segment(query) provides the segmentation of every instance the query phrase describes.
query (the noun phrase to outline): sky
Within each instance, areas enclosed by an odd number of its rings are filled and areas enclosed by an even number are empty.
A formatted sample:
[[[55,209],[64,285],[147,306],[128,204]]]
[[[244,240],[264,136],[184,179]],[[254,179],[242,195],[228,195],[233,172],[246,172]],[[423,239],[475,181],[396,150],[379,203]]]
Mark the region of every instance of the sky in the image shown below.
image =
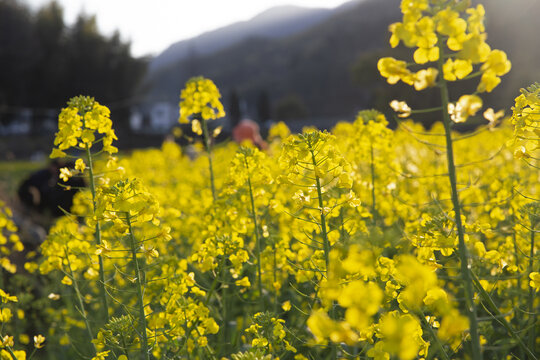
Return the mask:
[[[295,5],[307,7],[320,7],[331,8],[343,4],[347,0],[57,0],[64,9],[65,19],[68,24],[72,24],[81,11],[97,16],[98,26],[101,32],[106,35],[112,34],[115,30],[119,30],[124,40],[130,40],[132,52],[134,56],[156,55],[176,41],[187,39],[235,22],[248,20],[266,9],[281,5]],[[51,0],[26,0],[32,8],[36,9],[45,4]]]

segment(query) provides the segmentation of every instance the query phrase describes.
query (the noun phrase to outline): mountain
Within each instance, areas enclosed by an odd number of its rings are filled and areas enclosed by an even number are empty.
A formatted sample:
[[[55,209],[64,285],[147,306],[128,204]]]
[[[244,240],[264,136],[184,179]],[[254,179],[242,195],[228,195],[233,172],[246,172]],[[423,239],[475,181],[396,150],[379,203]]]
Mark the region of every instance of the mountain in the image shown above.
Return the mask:
[[[200,35],[194,38],[177,42],[173,44],[162,53],[153,59],[149,66],[149,72],[152,73],[187,58],[191,56],[204,56],[221,50],[251,37],[280,38],[300,32],[325,20],[333,13],[333,9],[315,8],[307,8],[295,6],[278,6],[269,9],[246,21],[238,22]]]
[[[191,57],[152,73],[142,88],[146,101],[176,101],[180,89],[189,77],[199,75],[203,75],[213,79],[225,94],[235,87],[248,104],[253,104],[259,93],[264,90],[269,93],[272,103],[291,94],[299,94],[309,108],[309,115],[328,116],[336,113],[334,106],[340,107],[345,102],[350,109],[366,96],[365,91],[355,86],[351,73],[352,66],[361,54],[386,46],[388,36],[387,32],[388,24],[399,20],[399,0],[364,0],[347,3],[335,9],[329,17],[308,29],[289,36],[278,38],[257,37],[253,36],[233,45],[211,54]],[[345,98],[341,96],[344,92],[348,94]],[[329,91],[333,87],[337,91]],[[247,110],[252,115],[254,111]]]
[[[253,36],[210,54],[191,56],[151,74],[141,89],[144,102],[166,101],[177,104],[179,92],[186,80],[193,76],[202,75],[213,79],[221,90],[227,104],[229,94],[234,90],[244,100],[245,115],[255,117],[257,113],[256,105],[261,93],[266,93],[273,110],[293,98],[304,111],[309,118],[339,118],[352,119],[358,110],[368,108],[388,110],[388,102],[395,98],[407,100],[413,108],[437,106],[439,99],[438,91],[430,90],[416,93],[405,85],[390,86],[378,74],[376,67],[377,60],[384,55],[412,61],[412,50],[401,47],[390,49],[388,25],[401,19],[399,7],[400,0],[362,0],[336,10],[326,19],[302,31],[287,36],[275,38]],[[486,8],[488,42],[492,47],[507,51],[514,66],[510,74],[503,77],[503,83],[492,93],[485,96],[487,106],[509,109],[520,88],[540,79],[540,39],[537,35],[539,27],[535,17],[540,13],[540,0],[520,0],[520,6],[514,6],[506,0],[482,1]],[[453,84],[450,90],[453,96],[474,91],[477,78],[469,82]],[[437,119],[425,118],[425,122],[430,123]]]

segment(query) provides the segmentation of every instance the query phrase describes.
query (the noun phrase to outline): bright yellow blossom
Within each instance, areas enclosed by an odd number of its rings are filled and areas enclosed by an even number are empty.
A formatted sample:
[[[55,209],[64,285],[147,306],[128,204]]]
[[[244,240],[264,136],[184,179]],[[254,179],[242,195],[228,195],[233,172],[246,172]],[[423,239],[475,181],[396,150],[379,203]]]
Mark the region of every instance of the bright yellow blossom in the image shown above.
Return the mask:
[[[41,335],[36,335],[38,336],[34,336],[34,347],[38,349],[43,348],[44,345],[43,344],[45,341],[45,337]]]
[[[83,160],[79,158],[79,159],[76,160],[75,165],[75,169],[81,172],[85,171],[86,165]]]
[[[420,352],[424,353],[430,345],[422,339],[423,332],[418,320],[409,314],[400,315],[396,312],[391,312],[383,315],[379,321],[377,335],[380,339],[382,349],[386,352],[392,355],[398,356],[399,359],[407,360],[416,358]]]
[[[400,80],[410,85],[414,85],[414,78],[413,74],[408,70],[405,62],[390,57],[386,57],[380,59],[377,66],[379,71],[383,77],[386,77],[389,84],[396,84]]]
[[[200,121],[196,119],[195,119],[191,122],[192,126],[192,132],[200,136],[203,134]]]
[[[244,277],[241,279],[236,281],[235,283],[237,286],[244,287],[250,287],[251,285],[251,284],[248,277]]]
[[[16,296],[14,296],[10,295],[1,289],[0,290],[0,297],[3,303],[4,302],[18,302],[18,300]]]
[[[405,101],[392,100],[390,103],[390,106],[394,111],[399,113],[398,116],[402,118],[406,118],[410,116],[412,111],[411,109]]]
[[[285,301],[282,305],[282,309],[285,311],[289,311],[291,308],[291,302],[289,301]]]
[[[106,351],[99,352],[90,360],[105,360],[108,356],[110,352],[110,350],[108,350]]]
[[[435,86],[438,74],[438,70],[430,67],[431,68],[419,70],[414,76],[415,79],[414,84],[415,90],[419,91],[427,88]]]
[[[484,19],[485,13],[485,9],[482,4],[478,4],[476,8],[470,8],[466,10],[466,11],[469,16],[467,20],[467,26],[470,33],[476,34],[480,34],[485,32]]]
[[[493,108],[489,108],[483,113],[483,117],[489,122],[489,127],[491,128],[495,126],[498,122],[504,115],[504,110],[500,110],[496,112],[495,112]]]
[[[470,60],[474,64],[485,62],[488,58],[491,52],[491,48],[485,41],[485,35],[480,35],[472,34],[463,42],[461,51],[457,54],[458,58],[465,60]]]
[[[68,106],[60,112],[58,126],[59,130],[56,134],[54,142],[55,147],[50,156],[52,158],[65,156],[65,150],[72,148],[91,148],[97,141],[96,136],[101,134],[102,150],[110,154],[117,152],[117,148],[111,145],[117,138],[112,127],[112,122],[110,118],[110,112],[108,108],[99,104],[94,98],[88,97],[81,96],[72,98],[68,103]]]
[[[460,343],[464,337],[464,333],[468,330],[469,326],[468,318],[460,314],[457,310],[453,310],[451,313],[442,320],[438,333],[439,338],[445,342],[451,345],[452,348],[456,348]]]
[[[529,274],[530,282],[531,283],[529,283],[531,287],[537,290],[540,290],[540,273],[538,272],[532,272]]]
[[[499,77],[504,75],[509,72],[511,68],[511,64],[507,57],[506,53],[500,50],[493,50],[489,55],[485,63],[481,66],[482,76],[481,81],[477,89],[480,92],[491,92],[501,81]]]
[[[458,79],[462,79],[471,73],[473,69],[472,62],[469,60],[464,60],[458,59],[454,60],[452,59],[448,59],[443,66],[444,79],[450,81],[455,81]]]
[[[64,167],[60,169],[60,173],[59,175],[60,179],[61,179],[65,182],[67,182],[73,175],[69,168],[65,167]]]
[[[473,116],[482,108],[483,104],[481,98],[475,95],[462,95],[456,103],[450,103],[448,106],[448,111],[451,116],[451,120],[457,123],[464,122],[469,118],[467,117]]]
[[[180,112],[179,123],[187,123],[191,120],[193,120],[193,116],[201,116],[201,120],[213,120],[225,116],[225,112],[222,104],[220,101],[221,95],[215,84],[209,79],[202,77],[196,77],[191,79],[187,82],[185,87],[181,92]]]

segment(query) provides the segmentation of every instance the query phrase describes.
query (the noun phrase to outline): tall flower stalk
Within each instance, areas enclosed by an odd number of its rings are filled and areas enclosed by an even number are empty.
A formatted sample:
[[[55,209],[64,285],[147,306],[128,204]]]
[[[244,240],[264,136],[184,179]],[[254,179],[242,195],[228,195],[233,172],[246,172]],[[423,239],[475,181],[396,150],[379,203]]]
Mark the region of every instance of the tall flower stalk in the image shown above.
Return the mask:
[[[103,258],[100,253],[98,256],[99,268],[100,289],[100,293],[101,301],[103,306],[104,318],[105,323],[109,321],[108,306],[108,301],[106,293],[105,284],[105,276]],[[92,197],[93,214],[94,218],[96,214],[96,188],[94,172],[93,167],[93,161],[92,154],[89,147],[86,148],[87,151],[86,154],[87,155],[90,189]],[[101,247],[102,244],[101,224],[100,221],[96,219],[95,230],[95,234],[96,244]]]
[[[147,324],[145,311],[144,294],[144,283],[146,280],[144,265],[141,266],[137,249],[140,246],[137,242],[135,237],[130,214],[126,211],[125,215],[129,233],[129,240],[136,284],[139,330],[139,334],[141,341],[141,358],[149,360],[150,358],[148,344],[147,331],[146,333]]]
[[[389,57],[380,59],[378,63],[378,69],[391,85],[401,81],[414,87],[418,91],[435,86],[439,87],[442,110],[442,117],[445,133],[448,177],[450,184],[455,226],[458,237],[458,250],[462,281],[465,297],[466,310],[469,320],[472,350],[471,354],[474,359],[482,358],[472,278],[471,260],[465,239],[458,189],[452,137],[452,123],[464,122],[482,108],[482,100],[476,93],[490,92],[499,84],[501,76],[507,73],[511,66],[504,52],[492,49],[485,41],[486,37],[483,20],[485,11],[482,5],[468,8],[468,2],[412,0],[402,2],[403,21],[390,25],[391,36],[390,43],[395,48],[401,41],[406,47],[415,48],[414,62],[419,65],[436,63],[436,67],[429,67],[413,73],[406,62]],[[461,96],[457,102],[451,103],[447,82],[473,78],[481,75],[481,79],[474,94]],[[399,117],[407,117],[415,113],[404,102],[392,101],[392,107],[400,113]],[[478,71],[474,72],[474,66],[478,66]]]
[[[471,260],[465,240],[461,214],[461,208],[457,186],[456,171],[452,138],[451,121],[448,111],[449,101],[448,89],[446,80],[441,79],[439,85],[441,96],[443,123],[445,132],[447,163],[448,175],[451,187],[451,197],[455,216],[454,218],[458,236],[458,252],[460,259],[461,275],[464,286],[465,300],[469,319],[473,358],[481,358],[481,351],[476,306],[474,302],[474,294],[473,285],[471,277]],[[443,61],[444,51],[441,40],[439,46],[441,56],[438,62],[439,71],[443,70]]]
[[[150,351],[148,342],[145,288],[150,281],[155,280],[152,276],[147,280],[147,264],[159,257],[159,253],[156,249],[161,243],[171,238],[167,232],[160,229],[160,222],[158,216],[160,209],[158,202],[144,187],[137,179],[132,180],[120,180],[100,188],[97,195],[98,216],[104,218],[104,225],[110,229],[110,248],[101,247],[100,251],[105,252],[115,261],[114,265],[117,272],[127,280],[125,284],[133,284],[134,288],[127,290],[136,295],[136,304],[133,311],[128,307],[124,307],[123,315],[135,320],[131,326],[136,332],[139,344],[140,357],[144,359],[150,359]],[[117,300],[126,289],[117,287],[118,294],[110,295]],[[106,325],[110,327],[116,322],[112,321]],[[106,333],[105,329],[101,329],[101,334]],[[112,257],[113,253],[118,255]]]
[[[540,140],[538,136],[538,123],[540,120],[540,83],[535,83],[526,88],[521,89],[521,93],[515,100],[511,122],[514,127],[514,137],[512,142],[515,147],[514,156],[524,161],[533,169],[539,169],[538,165]],[[535,323],[538,315],[534,306],[535,294],[538,288],[538,279],[540,279],[540,274],[535,271],[535,235],[539,220],[539,203],[537,198],[536,201],[525,206],[523,211],[525,214],[524,218],[529,220],[530,243],[529,258],[527,269],[527,276],[529,281],[529,291],[527,304],[528,320],[527,326],[528,330],[528,340],[527,344],[529,349],[534,350],[536,338],[536,334]],[[534,359],[533,355],[529,354],[529,358]]]
[[[100,220],[96,218],[96,176],[94,172],[94,163],[93,146],[101,142],[102,148],[96,153],[107,153],[111,155],[117,152],[117,148],[112,145],[113,140],[117,139],[113,129],[109,109],[95,101],[93,97],[80,96],[70,99],[67,107],[62,110],[59,116],[58,130],[54,142],[55,147],[50,156],[52,158],[67,157],[66,150],[73,149],[85,152],[86,164],[81,157],[75,161],[75,170],[83,174],[88,167],[88,177],[92,200],[92,219],[95,223],[95,241],[97,246],[102,246],[102,234]],[[109,309],[107,296],[104,265],[102,256],[98,254],[99,272],[99,281],[100,297],[102,304],[102,315],[104,323],[108,322],[109,316]],[[61,177],[65,182],[72,174],[68,168],[62,168]]]
[[[242,161],[247,178],[247,186],[249,194],[250,204],[250,212],[254,227],[255,245],[255,252],[257,263],[257,286],[259,293],[259,298],[261,305],[263,304],[262,281],[261,258],[261,237],[260,235],[255,202],[253,191],[252,176],[253,170],[253,162],[259,160],[255,156],[261,154],[257,151],[250,148],[241,148],[239,155],[243,158]]]
[[[180,95],[181,100],[179,106],[179,122],[184,125],[191,122],[192,130],[195,134],[203,137],[204,145],[207,153],[210,179],[210,185],[214,201],[217,197],[212,160],[212,137],[219,135],[220,127],[215,130],[211,138],[208,127],[208,121],[218,119],[225,116],[225,112],[222,104],[220,101],[221,95],[216,85],[209,79],[202,77],[194,77],[187,82]]]
[[[328,269],[332,245],[329,238],[328,217],[332,213],[339,214],[339,209],[348,201],[340,202],[338,197],[348,190],[347,199],[352,202],[356,196],[351,192],[352,180],[350,173],[351,166],[339,153],[334,143],[334,137],[327,132],[307,132],[296,137],[291,136],[283,147],[280,159],[281,166],[287,171],[287,175],[278,177],[279,182],[290,184],[299,188],[293,197],[300,210],[295,217],[302,221],[316,225],[316,232],[320,238],[309,238],[313,243],[311,247],[322,253],[322,257],[325,265],[324,269],[312,269],[319,272],[325,277]]]
[[[207,153],[209,173],[210,177],[210,182],[212,194],[214,201],[217,199],[213,166],[212,155],[212,139],[209,135],[207,120],[202,119],[202,123],[203,139],[205,147]]]

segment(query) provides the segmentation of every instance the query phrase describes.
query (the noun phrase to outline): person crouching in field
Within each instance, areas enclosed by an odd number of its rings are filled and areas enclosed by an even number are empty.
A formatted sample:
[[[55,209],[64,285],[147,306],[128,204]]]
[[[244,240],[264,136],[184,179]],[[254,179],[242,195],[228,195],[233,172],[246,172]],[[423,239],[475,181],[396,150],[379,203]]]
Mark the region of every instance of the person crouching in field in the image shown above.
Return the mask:
[[[43,236],[51,225],[55,218],[64,215],[64,211],[70,211],[73,201],[73,197],[79,189],[85,186],[83,178],[72,177],[67,182],[60,184],[59,174],[62,167],[73,167],[73,164],[62,162],[57,160],[53,160],[44,168],[33,173],[21,183],[18,189],[18,197],[21,204],[20,214],[16,218],[17,224],[22,231],[28,232],[27,236],[24,236],[25,240],[34,244],[34,246],[39,244],[44,240]]]

